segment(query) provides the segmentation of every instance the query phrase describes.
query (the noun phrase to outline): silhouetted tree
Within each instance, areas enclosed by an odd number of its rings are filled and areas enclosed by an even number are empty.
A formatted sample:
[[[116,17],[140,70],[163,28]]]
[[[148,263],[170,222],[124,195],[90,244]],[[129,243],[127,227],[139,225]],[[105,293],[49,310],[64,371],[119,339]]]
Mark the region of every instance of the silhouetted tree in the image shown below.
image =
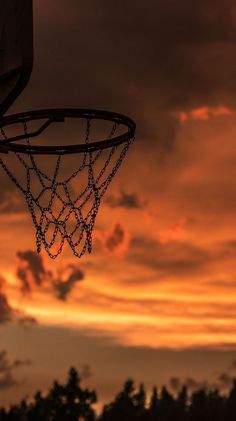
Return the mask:
[[[178,396],[175,403],[175,421],[185,421],[187,418],[187,411],[188,397],[188,393],[187,388],[188,387],[184,386],[178,395]]]
[[[148,410],[146,416],[147,421],[151,421],[155,419],[155,420],[157,419],[159,404],[158,394],[157,389],[158,388],[154,387],[152,393]]]
[[[224,421],[226,420],[224,412],[225,400],[225,398],[221,396],[220,395],[218,390],[215,390],[208,393],[208,411],[209,421]]]
[[[31,421],[39,421],[43,419],[47,420],[49,411],[49,406],[47,402],[47,398],[42,396],[41,392],[37,392],[34,397],[34,403],[28,407],[28,420]]]
[[[173,396],[169,393],[166,387],[164,386],[161,391],[161,397],[160,395],[159,405],[157,413],[158,417],[157,419],[161,421],[168,421],[172,420],[172,416],[174,416],[174,400]]]
[[[145,388],[143,384],[140,384],[140,385],[139,389],[137,393],[133,395],[132,400],[134,407],[134,415],[136,420],[144,419],[144,417],[146,413],[146,393]]]
[[[0,420],[2,421],[6,421],[8,416],[7,413],[7,411],[3,408],[1,409],[0,410]]]
[[[102,421],[107,421],[112,419],[114,421],[132,421],[134,418],[134,414],[135,414],[133,398],[134,387],[134,383],[132,379],[128,379],[125,383],[122,391],[118,394],[113,402],[109,404],[104,407],[103,412],[100,419]]]
[[[77,421],[79,416],[84,418],[84,421],[94,421],[95,417],[95,413],[91,406],[93,404],[97,401],[96,395],[94,391],[90,391],[87,389],[83,390],[80,386],[80,380],[77,371],[73,368],[70,369],[67,385],[63,386],[55,382],[53,386],[48,395],[47,400],[49,404],[50,411],[55,421]]]
[[[191,421],[208,421],[208,413],[207,408],[208,410],[207,403],[207,395],[205,390],[201,389],[193,393],[191,399],[191,404],[189,412],[190,418]]]
[[[233,383],[233,386],[229,394],[225,407],[225,415],[226,415],[225,419],[228,421],[232,420],[236,420],[236,378]]]
[[[184,386],[175,399],[164,386],[158,396],[156,387],[154,387],[152,393],[149,405],[146,404],[146,392],[143,383],[136,390],[132,379],[126,381],[121,391],[110,404],[105,406],[100,417],[96,417],[95,413],[92,406],[97,401],[96,392],[81,388],[79,375],[75,369],[71,367],[66,384],[61,384],[55,380],[48,394],[44,395],[40,392],[36,393],[32,401],[21,400],[20,404],[11,406],[9,410],[0,408],[0,421],[103,421],[236,421],[236,379],[227,397],[221,396],[218,390],[206,392],[206,390],[199,390],[189,395],[187,388]]]
[[[69,372],[68,380],[66,384],[62,385],[57,382],[55,382],[47,395],[43,397],[41,393],[37,392],[34,398],[34,402],[28,408],[27,420],[30,421],[73,421],[78,421],[79,417],[83,418],[84,421],[95,421],[95,413],[92,406],[97,400],[95,392],[87,389],[82,389],[80,385],[80,379],[77,372],[74,368],[71,368]]]

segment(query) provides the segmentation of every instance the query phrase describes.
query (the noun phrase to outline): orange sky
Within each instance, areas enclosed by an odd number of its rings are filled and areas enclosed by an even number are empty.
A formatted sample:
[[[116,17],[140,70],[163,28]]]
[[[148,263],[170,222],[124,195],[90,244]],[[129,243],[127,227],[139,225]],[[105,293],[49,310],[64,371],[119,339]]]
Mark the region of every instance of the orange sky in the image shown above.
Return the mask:
[[[39,272],[42,284],[38,285],[29,263],[16,257],[17,253],[35,249],[34,242],[34,231],[29,217],[22,204],[20,213],[1,214],[2,245],[1,260],[3,283],[3,290],[12,308],[20,312],[13,316],[14,321],[26,316],[34,317],[41,328],[49,327],[87,333],[91,337],[101,338],[108,337],[118,346],[126,348],[130,346],[178,351],[199,349],[213,350],[232,353],[235,349],[235,283],[234,276],[236,267],[234,232],[235,216],[233,210],[234,190],[233,175],[235,168],[236,151],[234,144],[236,126],[230,112],[226,115],[209,116],[205,119],[189,118],[181,124],[178,132],[175,156],[158,163],[155,177],[144,178],[142,173],[137,173],[134,181],[127,185],[126,181],[131,179],[138,152],[134,144],[125,163],[104,200],[94,233],[94,252],[77,262],[68,248],[58,260],[52,262],[44,252],[40,257],[45,273]],[[53,284],[59,279],[64,282],[77,267],[83,274],[85,278],[75,284],[65,300],[60,300]],[[22,292],[22,282],[17,274],[18,268],[24,268],[28,279],[30,292]],[[118,246],[114,238],[117,227],[125,233]],[[149,172],[153,171],[152,155],[147,154]],[[15,191],[8,202],[22,200]],[[115,244],[111,251],[106,246],[108,237]],[[29,332],[39,328],[30,324]],[[30,357],[31,351],[27,349],[24,357]],[[201,378],[207,375],[199,368]],[[49,269],[54,275],[47,276]],[[139,377],[139,369],[134,373]],[[169,377],[173,374],[167,370]]]
[[[135,191],[124,180],[130,180],[137,157],[134,143],[124,166],[113,183],[101,208],[96,228],[93,253],[77,262],[68,247],[62,257],[54,262],[42,253],[44,269],[53,271],[54,278],[70,265],[81,268],[85,279],[74,286],[73,292],[68,297],[69,307],[57,300],[51,284],[53,280],[42,273],[42,285],[37,286],[31,275],[30,293],[22,295],[20,281],[16,275],[17,267],[22,265],[15,256],[20,251],[34,250],[34,230],[27,212],[2,215],[1,219],[5,253],[1,253],[2,275],[6,281],[5,290],[11,305],[36,318],[40,323],[68,327],[94,329],[115,337],[121,344],[154,347],[187,348],[205,346],[226,347],[234,342],[235,332],[235,300],[234,295],[235,245],[233,230],[235,216],[233,211],[234,191],[234,180],[236,150],[234,144],[236,126],[230,112],[210,116],[210,111],[205,109],[206,118],[190,118],[193,111],[189,111],[189,117],[180,127],[177,139],[175,156],[157,165],[155,178],[138,173],[130,185],[137,183]],[[117,225],[124,234],[117,244],[115,238]],[[114,244],[110,251],[106,245],[108,237]],[[153,170],[152,158],[148,155],[150,174]],[[21,200],[17,192],[8,200]],[[27,262],[24,266],[30,278],[30,269]],[[23,240],[19,243],[14,241],[14,235]],[[133,209],[128,202],[132,199],[134,203]],[[62,277],[65,281],[68,276],[68,271]]]
[[[168,382],[173,374],[183,379],[191,375],[199,381],[208,380],[231,367],[236,347],[236,295],[235,291],[236,255],[236,165],[236,142],[235,103],[232,91],[231,56],[235,32],[225,33],[218,24],[227,24],[227,16],[221,14],[222,2],[218,1],[214,15],[211,6],[205,8],[201,1],[194,12],[187,10],[185,18],[177,11],[167,18],[163,1],[146,11],[145,25],[125,40],[121,37],[118,42],[111,26],[106,30],[99,25],[108,17],[89,8],[74,17],[68,11],[68,20],[56,15],[56,3],[52,2],[48,12],[37,1],[35,5],[35,67],[30,84],[15,107],[15,111],[31,107],[72,105],[107,108],[130,115],[137,121],[137,137],[125,160],[103,200],[94,231],[93,253],[78,261],[67,247],[57,261],[52,261],[43,251],[36,261],[36,270],[32,269],[35,256],[34,229],[22,197],[5,175],[1,173],[2,197],[0,204],[0,233],[1,294],[8,302],[6,321],[0,312],[1,334],[1,349],[6,350],[10,359],[31,359],[32,363],[21,368],[22,375],[14,373],[20,380],[26,372],[27,382],[2,391],[4,402],[9,402],[12,395],[19,397],[37,387],[46,388],[56,376],[63,378],[68,367],[73,364],[79,368],[84,364],[90,364],[93,374],[89,383],[100,388],[103,398],[108,398],[129,374],[149,384]],[[85,62],[69,55],[66,69],[59,55],[84,46],[76,31],[77,19],[85,30],[92,17],[98,35],[97,44],[92,36],[87,41],[87,47],[94,48],[94,56],[83,50]],[[110,71],[103,75],[107,58],[106,53],[112,54],[107,32],[113,36],[113,42],[117,41],[117,54],[126,46],[127,66],[121,67],[116,54],[110,56]],[[87,77],[87,88],[74,87],[77,70],[85,78],[95,64],[96,54],[100,56],[96,79]],[[151,10],[172,21],[171,33],[166,33],[163,25],[154,36],[150,27],[156,29]],[[188,18],[204,27],[211,23],[215,39],[207,32],[193,33],[187,24]],[[156,51],[162,56],[163,70],[149,48],[152,37],[156,40]],[[162,51],[159,39],[162,30],[165,35],[165,46],[171,46],[171,56]],[[77,277],[66,293],[60,288],[74,273]],[[46,47],[43,40],[49,32],[53,21],[53,38]],[[132,52],[137,74],[128,58],[131,44],[138,49]],[[186,23],[186,33],[178,33],[179,21]],[[134,14],[137,24],[142,22],[140,11],[135,9]],[[111,368],[111,375],[104,374],[107,357]],[[55,47],[56,36],[61,36],[61,49]],[[140,61],[140,54],[148,60],[146,69]],[[156,367],[153,373],[148,361],[155,361]],[[69,21],[73,42],[66,31]],[[197,50],[201,51],[205,65],[196,54]],[[120,18],[118,10],[110,19]],[[98,357],[93,354],[91,347],[97,350]],[[129,21],[123,22],[125,32]],[[41,77],[47,80],[44,86]],[[65,352],[65,341],[69,346]],[[62,32],[57,32],[59,24]],[[73,1],[73,10],[77,10]]]

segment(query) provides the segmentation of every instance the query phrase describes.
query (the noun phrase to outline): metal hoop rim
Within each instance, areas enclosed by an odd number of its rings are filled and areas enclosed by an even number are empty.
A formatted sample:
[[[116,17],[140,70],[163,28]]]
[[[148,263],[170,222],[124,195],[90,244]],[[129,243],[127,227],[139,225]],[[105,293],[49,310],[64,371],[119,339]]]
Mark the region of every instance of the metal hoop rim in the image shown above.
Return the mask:
[[[91,152],[119,145],[134,138],[136,126],[132,119],[124,115],[110,111],[82,108],[55,108],[51,109],[46,109],[30,111],[5,116],[0,119],[0,128],[19,123],[25,123],[36,120],[45,119],[49,119],[46,123],[42,125],[40,129],[32,133],[2,140],[0,143],[0,147],[5,152],[15,152],[27,154],[41,154],[58,155],[78,153]],[[42,133],[51,123],[63,122],[66,118],[83,118],[89,120],[104,120],[123,125],[127,127],[126,132],[110,139],[101,140],[85,144],[48,146],[32,145],[27,145],[16,143],[18,141],[27,138],[35,137]]]

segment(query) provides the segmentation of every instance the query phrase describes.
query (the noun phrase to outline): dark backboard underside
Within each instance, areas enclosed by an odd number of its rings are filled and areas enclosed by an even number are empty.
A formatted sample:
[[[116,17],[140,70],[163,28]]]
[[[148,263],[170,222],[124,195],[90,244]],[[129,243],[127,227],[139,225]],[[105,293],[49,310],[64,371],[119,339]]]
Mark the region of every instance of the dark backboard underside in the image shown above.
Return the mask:
[[[33,21],[32,0],[0,0],[0,117],[4,115],[28,83],[31,74],[33,63]]]

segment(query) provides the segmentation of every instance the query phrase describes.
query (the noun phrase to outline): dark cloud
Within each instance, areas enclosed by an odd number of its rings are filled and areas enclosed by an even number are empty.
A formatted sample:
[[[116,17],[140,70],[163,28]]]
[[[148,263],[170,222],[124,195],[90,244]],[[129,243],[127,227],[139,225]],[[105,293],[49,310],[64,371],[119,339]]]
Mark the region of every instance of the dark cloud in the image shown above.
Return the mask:
[[[106,203],[112,208],[121,207],[129,209],[139,209],[143,208],[144,204],[143,204],[135,193],[131,194],[129,194],[122,190],[119,196],[115,197],[116,196],[110,196],[106,199]]]
[[[104,243],[107,250],[112,253],[116,251],[116,249],[120,247],[124,242],[125,240],[126,234],[122,226],[119,223],[115,225],[114,229],[110,235],[106,238],[105,243]]]
[[[71,293],[77,282],[84,280],[84,272],[80,269],[73,265],[70,265],[60,269],[60,273],[56,276],[50,271],[46,270],[42,256],[33,251],[29,250],[24,252],[18,252],[17,255],[19,262],[18,266],[16,270],[16,274],[21,283],[21,289],[23,293],[30,293],[35,286],[39,287],[43,287],[46,285],[48,291],[48,286],[51,286],[50,291],[54,293],[56,292],[56,297],[60,300],[65,302],[69,294]],[[19,320],[20,324],[25,326],[37,323],[34,318],[28,317],[24,317]]]
[[[23,366],[30,365],[31,361],[28,359],[23,360],[19,359],[14,360],[11,364],[8,359],[7,353],[4,349],[3,351],[0,351],[0,390],[2,389],[3,390],[11,388],[22,383],[22,381],[18,381],[15,377],[15,369],[16,369]]]
[[[210,253],[206,250],[188,243],[179,241],[174,241],[167,244],[163,245],[157,240],[148,238],[134,237],[130,243],[130,249],[128,258],[134,261],[138,264],[149,267],[149,268],[157,271],[162,276],[173,274],[180,276],[188,276],[191,274],[198,273],[211,261],[212,257]]]
[[[7,297],[4,291],[3,290],[3,286],[5,283],[5,279],[4,279],[0,277],[0,324],[4,324],[12,320],[14,316],[14,311],[10,305],[8,301]]]
[[[233,240],[230,240],[223,244],[226,245],[224,246],[231,248],[235,251],[236,247],[236,241],[235,239],[231,239]]]
[[[230,258],[234,259],[236,250],[236,240],[234,239],[229,239],[231,240],[224,242],[226,241],[221,242],[218,246],[219,252],[218,250],[219,257],[224,258]],[[232,282],[233,282],[235,283],[236,282],[232,280]]]
[[[23,313],[22,311],[12,307],[9,303],[6,293],[3,290],[3,285],[6,281],[4,279],[0,278],[0,325],[9,322],[16,322],[21,326],[31,326],[37,324],[37,323],[36,319]]]
[[[71,0],[69,10],[66,0],[51,0],[49,9],[48,4],[45,0],[35,2],[35,63],[29,87],[18,101],[17,109],[50,106],[80,106],[112,109],[129,114],[138,122],[138,139],[145,137],[144,147],[153,144],[155,149],[162,147],[168,151],[173,147],[178,127],[177,121],[169,115],[175,110],[186,109],[206,105],[224,104],[231,106],[236,106],[234,93],[236,89],[235,71],[236,59],[235,3],[231,0],[207,0],[190,3],[186,0],[176,3],[164,0],[155,1],[151,0],[146,6],[134,0],[126,4],[125,11],[122,3],[118,4],[105,0],[102,4],[97,1],[85,4],[79,0]]]
[[[118,95],[118,88],[122,90],[123,101],[129,97],[125,92],[127,85],[136,86],[141,93],[148,90],[150,97],[154,97],[157,104],[170,108],[192,104],[207,103],[216,100],[215,93],[222,91],[222,87],[231,99],[232,93],[229,88],[235,86],[235,81],[233,69],[229,64],[234,60],[230,56],[235,50],[236,32],[234,19],[235,3],[231,0],[226,0],[223,5],[221,0],[200,1],[192,5],[185,1],[170,4],[164,0],[149,2],[147,7],[141,7],[135,0],[131,0],[127,5],[125,15],[122,4],[116,5],[106,0],[101,11],[101,5],[97,3],[87,7],[84,11],[85,20],[81,22],[86,32],[86,20],[93,20],[93,31],[88,38],[81,41],[74,37],[72,43],[82,43],[84,59],[94,65],[95,57],[91,57],[90,51],[85,52],[85,45],[90,46],[95,55],[100,53],[101,61],[96,63],[96,72],[101,77],[96,77],[96,85],[104,86],[106,94],[110,86],[109,81],[105,77],[108,71],[113,78],[119,75],[112,90],[114,95]],[[79,18],[75,12],[74,19],[74,26]],[[225,62],[218,62],[219,56],[225,59]],[[210,75],[207,63],[212,63]],[[109,70],[105,69],[109,60]],[[202,63],[203,56],[207,62]],[[95,44],[94,39],[95,33],[97,37]],[[61,1],[62,8],[65,1]],[[99,45],[103,45],[102,52]],[[214,67],[214,62],[219,64]]]
[[[27,264],[27,269],[31,272],[36,284],[40,286],[42,282],[42,278],[46,273],[46,272],[44,268],[42,257],[34,252],[30,250],[23,252],[18,251],[17,256],[19,259]]]
[[[200,381],[195,379],[191,377],[187,377],[184,383],[191,391],[199,390],[200,389],[207,389],[209,385],[207,381]]]
[[[234,380],[234,377],[233,377],[229,374],[226,372],[222,373],[218,376],[218,381],[221,387],[221,388],[226,389],[231,388],[233,384]]]
[[[181,384],[182,386],[181,380],[177,377],[172,377],[171,379],[170,377],[169,384],[170,387],[173,391],[178,392],[181,388]]]
[[[178,377],[173,377],[168,381],[170,387],[173,391],[178,393],[184,386],[186,387],[192,392],[202,389],[206,390],[213,389],[217,386],[216,385],[204,380],[205,381],[198,380],[192,377],[188,377],[184,380],[182,380]]]
[[[25,293],[30,292],[31,288],[28,278],[28,270],[26,268],[18,267],[16,273],[17,278],[21,281],[22,287],[21,285],[22,292],[24,292]]]
[[[19,260],[19,264],[16,271],[16,274],[21,283],[22,292],[27,293],[31,291],[33,283],[38,286],[41,286],[46,277],[51,276],[51,273],[45,270],[43,261],[42,256],[35,252],[30,250],[23,252],[20,251],[16,254]]]
[[[210,0],[206,1],[201,0],[193,5],[185,1],[175,3],[162,0],[157,2],[153,1],[149,2],[147,7],[140,7],[138,3],[133,1],[128,3],[125,16],[122,5],[114,7],[108,0],[103,17],[107,17],[109,30],[112,35],[112,40],[116,42],[116,52],[121,53],[122,47],[127,55],[125,70],[139,84],[139,88],[149,88],[149,96],[156,95],[156,103],[162,101],[163,106],[170,108],[187,106],[202,103],[209,103],[216,100],[215,94],[222,90],[222,84],[224,80],[228,97],[232,96],[228,85],[235,85],[233,74],[233,68],[229,65],[231,60],[230,56],[235,50],[236,33],[234,17],[235,4],[230,0],[226,1],[223,5],[221,0],[215,1]],[[225,61],[220,63],[218,67],[213,65],[218,61],[219,57],[224,57]],[[122,19],[122,34],[117,30]],[[210,74],[208,63],[211,63]],[[230,47],[231,53],[226,47]],[[204,56],[205,62],[201,62]]]
[[[38,49],[45,48],[45,54],[49,53],[53,44],[52,58],[59,58],[58,53],[68,58],[72,74],[79,70],[81,75],[85,81],[89,80],[90,73],[96,68],[96,80],[91,79],[90,86],[96,86],[94,93],[95,97],[103,86],[105,99],[113,81],[113,95],[117,96],[120,88],[125,101],[127,85],[135,83],[141,92],[149,87],[155,95],[159,94],[157,103],[161,100],[166,99],[165,103],[169,105],[181,105],[198,100],[209,99],[215,88],[219,88],[224,78],[225,84],[225,90],[229,90],[229,82],[233,84],[233,69],[225,68],[225,63],[218,62],[218,66],[211,66],[212,72],[216,74],[212,81],[209,77],[207,66],[202,66],[202,56],[207,60],[217,61],[217,57],[212,54],[212,48],[217,45],[221,56],[227,58],[226,44],[232,45],[235,41],[236,33],[233,16],[236,4],[231,0],[226,0],[223,5],[221,0],[203,0],[191,5],[186,1],[175,3],[163,0],[157,1],[151,0],[146,7],[132,0],[127,3],[125,14],[122,4],[114,4],[107,0],[103,2],[103,6],[98,2],[85,6],[79,1],[72,1],[74,13],[70,15],[70,33],[66,32],[68,23],[59,11],[68,9],[66,0],[62,0],[51,5],[57,12],[54,16],[52,29],[52,20],[47,17],[47,22],[38,22],[45,25],[37,44]],[[80,50],[81,54],[72,58],[68,54],[69,45],[71,50]],[[86,84],[80,84],[82,99],[86,92]],[[78,35],[77,24],[84,35],[81,39]],[[61,40],[59,49],[55,48],[57,37]],[[64,76],[70,85],[69,77],[72,75],[68,72]],[[45,46],[44,39],[49,39],[49,44]],[[60,71],[64,69],[58,60]],[[48,57],[48,67],[51,62]],[[71,89],[71,95],[76,94]],[[231,76],[229,81],[226,76]],[[66,88],[64,83],[61,88]]]
[[[66,280],[58,279],[53,281],[53,286],[56,292],[57,298],[62,301],[66,301],[67,298],[73,289],[76,283],[83,280],[84,278],[84,273],[78,268],[74,266],[70,266],[69,268],[71,273],[68,276]]]
[[[217,374],[217,378],[216,380],[219,385],[220,388],[225,390],[229,390],[233,385],[235,381],[235,374],[236,362],[234,359],[232,362],[225,371]]]
[[[226,371],[219,373],[215,373],[211,376],[211,380],[198,380],[192,377],[188,377],[184,380],[177,377],[173,377],[168,381],[169,385],[173,391],[178,392],[182,389],[183,386],[187,386],[188,389],[192,392],[200,389],[211,390],[218,389],[221,391],[229,391],[232,387],[235,381],[235,376],[232,375],[232,372],[235,368],[235,360],[230,365]]]
[[[8,302],[8,300],[5,294],[0,290],[0,324],[3,324],[8,322],[12,320],[14,313],[13,309],[11,307]]]
[[[85,364],[81,366],[79,370],[80,375],[81,379],[86,380],[87,380],[92,377],[93,377],[93,373],[91,367],[89,366],[91,365]]]

